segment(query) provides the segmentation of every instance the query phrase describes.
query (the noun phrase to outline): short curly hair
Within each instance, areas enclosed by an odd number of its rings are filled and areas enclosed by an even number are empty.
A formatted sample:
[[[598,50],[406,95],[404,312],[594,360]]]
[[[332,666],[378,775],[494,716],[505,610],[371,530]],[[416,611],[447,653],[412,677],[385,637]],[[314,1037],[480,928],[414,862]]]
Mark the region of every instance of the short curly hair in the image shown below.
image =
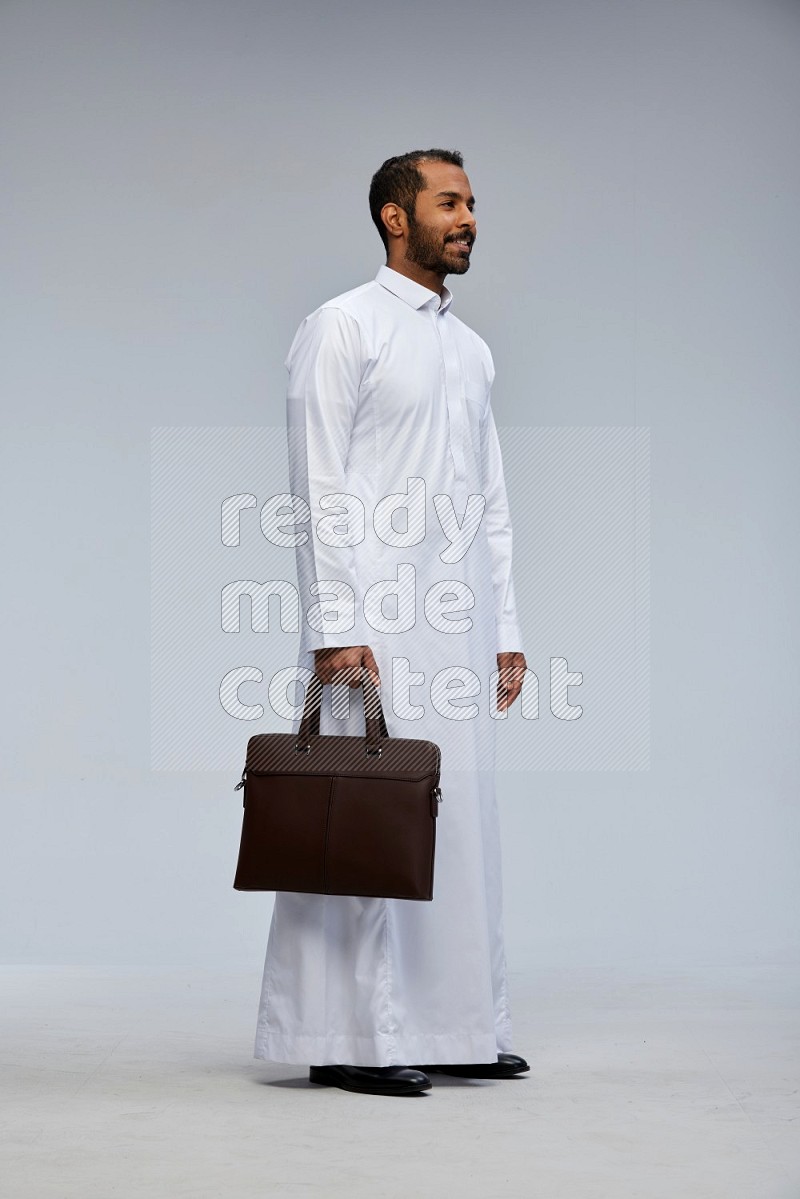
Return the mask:
[[[381,210],[388,203],[393,203],[402,208],[410,218],[414,219],[417,194],[425,188],[426,180],[416,165],[424,161],[435,161],[449,163],[463,168],[463,157],[459,151],[434,148],[425,151],[417,150],[387,159],[372,177],[369,193],[369,203],[371,215],[387,252],[389,244],[386,228],[381,218]]]

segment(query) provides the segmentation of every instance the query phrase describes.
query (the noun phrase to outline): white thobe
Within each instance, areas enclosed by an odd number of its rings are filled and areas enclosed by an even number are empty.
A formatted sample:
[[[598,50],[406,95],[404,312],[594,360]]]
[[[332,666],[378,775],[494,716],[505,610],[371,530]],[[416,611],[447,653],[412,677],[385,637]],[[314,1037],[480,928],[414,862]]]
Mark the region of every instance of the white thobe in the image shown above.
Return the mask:
[[[494,1061],[498,1052],[511,1050],[511,1022],[503,938],[500,839],[494,780],[496,654],[523,650],[511,569],[511,527],[498,438],[489,400],[495,369],[487,344],[451,312],[452,293],[438,294],[383,265],[374,280],[329,300],[301,322],[285,362],[289,373],[287,416],[291,491],[309,506],[295,509],[295,533],[309,532],[296,549],[303,620],[298,664],[313,669],[313,651],[320,647],[370,645],[381,676],[381,697],[389,735],[435,741],[443,752],[432,902],[277,892],[270,926],[254,1056],[287,1063],[373,1065]],[[325,688],[320,732],[365,735],[361,688]],[[461,560],[441,560],[458,531],[448,519],[449,503],[461,523],[469,497],[486,497],[480,524]],[[378,505],[387,496],[420,495],[424,483],[423,520],[419,503],[380,520]],[[391,579],[399,596],[377,609],[364,604],[368,587]],[[351,701],[346,720],[333,715],[329,692]],[[349,495],[364,504],[365,522],[360,530]],[[352,609],[341,599],[353,594]]]

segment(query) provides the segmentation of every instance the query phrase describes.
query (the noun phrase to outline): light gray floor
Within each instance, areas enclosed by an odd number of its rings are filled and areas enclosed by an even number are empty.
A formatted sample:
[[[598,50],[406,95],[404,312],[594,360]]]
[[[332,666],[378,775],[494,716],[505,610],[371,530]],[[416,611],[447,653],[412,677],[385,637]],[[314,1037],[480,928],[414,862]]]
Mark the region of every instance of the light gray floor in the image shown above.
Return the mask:
[[[2,1195],[15,1199],[51,1199],[309,1196],[397,1197],[426,1195],[560,1199],[796,1199],[800,1196],[798,973],[773,967],[670,970],[646,977],[603,970],[543,972],[511,979],[516,1049],[533,1063],[530,1075],[501,1083],[435,1078],[432,1093],[404,1098],[372,1097],[312,1086],[302,1068],[257,1062],[251,1058],[259,972],[219,978],[211,973],[157,975],[27,967],[2,971],[4,1002],[2,1053]]]

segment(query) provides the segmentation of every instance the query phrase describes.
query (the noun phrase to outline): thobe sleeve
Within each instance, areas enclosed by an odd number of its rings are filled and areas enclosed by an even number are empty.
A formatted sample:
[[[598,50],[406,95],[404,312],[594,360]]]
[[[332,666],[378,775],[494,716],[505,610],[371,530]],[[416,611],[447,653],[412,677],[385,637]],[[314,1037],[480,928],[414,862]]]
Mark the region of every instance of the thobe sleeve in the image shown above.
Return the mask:
[[[499,441],[489,395],[482,422],[481,437],[483,492],[486,503],[484,515],[490,557],[496,628],[496,652],[524,652],[522,637],[517,611],[512,568],[512,528]],[[494,368],[491,364],[491,382],[494,377]]]
[[[310,510],[310,523],[295,526],[309,535],[295,547],[302,619],[300,651],[369,644],[368,628],[364,620],[354,546],[328,545],[317,536],[317,524],[321,517],[331,518],[333,500],[321,505],[323,497],[339,496],[342,500],[347,493],[346,466],[352,430],[358,406],[361,371],[361,350],[359,328],[354,318],[339,309],[324,306],[305,318],[296,334],[285,363],[289,376],[287,392],[287,425],[290,491],[305,501]],[[334,632],[324,620],[324,630],[311,627],[306,614],[317,604],[330,611],[337,605],[325,596],[331,590],[323,585],[332,579],[350,586],[355,598],[354,626],[343,629],[339,626],[348,621],[337,620]]]

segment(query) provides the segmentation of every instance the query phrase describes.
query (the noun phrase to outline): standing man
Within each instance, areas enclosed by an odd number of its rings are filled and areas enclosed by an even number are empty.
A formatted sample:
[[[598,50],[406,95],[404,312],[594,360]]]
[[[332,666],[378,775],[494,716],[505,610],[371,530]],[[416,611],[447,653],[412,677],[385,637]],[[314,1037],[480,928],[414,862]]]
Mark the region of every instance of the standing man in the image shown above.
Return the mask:
[[[256,1058],[310,1065],[310,1081],[370,1093],[402,1094],[430,1089],[429,1072],[502,1079],[529,1069],[525,1060],[511,1052],[511,1024],[503,943],[500,838],[494,787],[495,724],[519,696],[525,666],[511,571],[512,534],[498,440],[489,397],[495,369],[487,344],[454,314],[445,275],[467,273],[476,233],[475,202],[460,152],[432,149],[387,159],[372,178],[369,205],[388,257],[373,280],[329,300],[303,320],[289,350],[287,416],[291,491],[310,507],[309,535],[297,549],[300,595],[308,606],[298,660],[350,702],[347,718],[322,704],[320,732],[364,736],[362,666],[378,682],[389,735],[433,740],[443,751],[433,898],[432,902],[277,892],[270,930],[255,1047]],[[374,583],[381,583],[381,603],[364,598]]]

